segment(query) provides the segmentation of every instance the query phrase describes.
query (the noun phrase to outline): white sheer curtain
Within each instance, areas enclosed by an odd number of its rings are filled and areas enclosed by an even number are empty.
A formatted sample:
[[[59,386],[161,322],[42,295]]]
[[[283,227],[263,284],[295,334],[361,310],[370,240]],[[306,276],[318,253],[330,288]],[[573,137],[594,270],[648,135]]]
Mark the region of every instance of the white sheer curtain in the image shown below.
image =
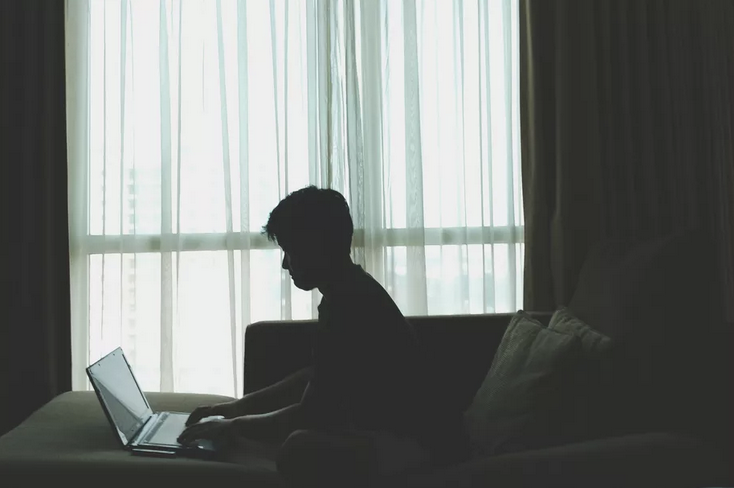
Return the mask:
[[[67,0],[67,70],[74,388],[87,388],[84,367],[118,345],[123,346],[144,389],[241,394],[243,327],[256,320],[314,318],[320,296],[295,289],[280,268],[280,250],[259,235],[271,209],[289,192],[309,184],[342,190],[350,203],[355,223],[354,258],[385,285],[406,315],[513,311],[521,306],[523,243],[519,165],[517,1],[277,0]]]

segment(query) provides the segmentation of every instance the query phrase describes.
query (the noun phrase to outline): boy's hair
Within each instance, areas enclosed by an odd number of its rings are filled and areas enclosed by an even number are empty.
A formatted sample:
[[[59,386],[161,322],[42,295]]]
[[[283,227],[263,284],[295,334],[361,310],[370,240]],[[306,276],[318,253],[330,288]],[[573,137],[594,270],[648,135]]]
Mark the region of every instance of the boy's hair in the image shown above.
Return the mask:
[[[308,186],[290,194],[279,203],[271,212],[267,223],[263,228],[263,232],[270,241],[277,242],[283,249],[294,249],[342,254],[350,254],[353,230],[353,223],[347,202],[339,192],[331,189],[320,189],[313,186]]]

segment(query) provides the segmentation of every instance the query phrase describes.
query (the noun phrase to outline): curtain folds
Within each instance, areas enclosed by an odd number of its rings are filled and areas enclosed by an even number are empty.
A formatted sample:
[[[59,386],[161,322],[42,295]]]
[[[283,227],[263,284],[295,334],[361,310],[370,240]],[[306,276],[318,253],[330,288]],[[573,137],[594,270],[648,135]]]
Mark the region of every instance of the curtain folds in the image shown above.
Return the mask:
[[[0,134],[0,183],[2,198],[3,279],[5,283],[2,302],[3,322],[0,328],[0,436],[58,394],[71,388],[69,285],[69,240],[66,198],[67,190],[64,69],[64,4],[33,0],[9,0],[0,2],[0,119],[2,127]]]
[[[702,240],[715,241],[724,300],[729,320],[734,320],[733,222],[734,164],[731,141],[734,128],[732,88],[734,84],[734,6],[728,1],[665,0],[624,0],[560,1],[524,0],[520,4],[522,78],[523,184],[527,239],[525,275],[525,308],[546,311],[568,303],[586,252],[595,241],[606,238],[632,240],[660,236],[680,229],[699,228]]]
[[[259,233],[271,210],[287,193],[309,184],[340,190],[349,201],[355,223],[353,258],[385,285],[405,314],[474,313],[517,310],[522,301],[523,215],[520,200],[518,21],[517,2],[511,0],[470,2],[323,0],[250,2],[231,0],[67,0],[67,76],[70,173],[74,387],[86,388],[83,366],[121,344],[146,390],[240,393],[243,327],[256,320],[314,318],[319,295],[296,290],[279,267],[280,251]]]

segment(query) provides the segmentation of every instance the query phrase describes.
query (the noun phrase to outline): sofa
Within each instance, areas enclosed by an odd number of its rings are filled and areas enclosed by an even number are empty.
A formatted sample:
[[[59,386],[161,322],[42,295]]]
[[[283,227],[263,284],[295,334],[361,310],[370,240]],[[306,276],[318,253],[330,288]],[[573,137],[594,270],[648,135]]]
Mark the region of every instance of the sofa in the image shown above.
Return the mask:
[[[615,425],[603,434],[496,455],[479,455],[447,467],[426,466],[372,479],[370,486],[391,488],[430,487],[693,487],[734,486],[731,419],[731,330],[713,327],[718,321],[706,301],[713,296],[704,277],[695,275],[705,268],[690,256],[706,256],[689,248],[690,239],[676,237],[633,246],[601,246],[590,252],[569,307],[581,319],[620,344],[611,373],[618,385],[630,387],[616,392],[610,409],[588,412],[603,425]],[[0,478],[6,486],[38,486],[42,483],[68,483],[80,487],[112,482],[117,485],[152,486],[161,484],[237,483],[251,488],[288,486],[278,472],[277,446],[239,445],[220,460],[166,459],[133,456],[120,447],[93,392],[75,391],[61,394],[0,439]],[[466,412],[486,378],[514,314],[487,314],[479,315],[408,317],[429,359],[430,374],[435,378],[435,398],[457,412]],[[253,392],[311,364],[311,351],[316,325],[314,320],[251,323],[245,330],[244,392]],[[226,401],[227,397],[190,394],[149,393],[154,410],[190,411],[199,405]],[[530,313],[542,326],[549,323],[552,313]]]
[[[687,431],[645,431],[641,429],[614,436],[496,456],[478,457],[450,467],[405,473],[378,480],[373,486],[390,487],[560,487],[683,487],[734,486],[731,452],[719,442]],[[480,315],[410,317],[420,342],[428,352],[436,378],[436,396],[449,400],[457,411],[465,411],[485,377],[513,314],[486,314]],[[312,321],[298,322],[265,322],[253,324],[246,330],[247,344],[245,359],[245,391],[257,390],[309,364],[311,342],[316,323]],[[531,313],[530,315],[546,325],[552,313]]]
[[[68,483],[78,487],[99,485],[104,480],[114,480],[116,487],[128,482],[138,486],[159,485],[162,481],[187,483],[230,482],[254,488],[286,486],[278,474],[275,452],[244,451],[235,462],[186,459],[164,459],[133,456],[120,448],[93,392],[74,391],[60,395],[0,439],[0,479],[9,482],[4,486],[36,486],[43,482]],[[727,453],[714,443],[689,434],[666,431],[651,431],[586,441],[511,454],[473,459],[447,468],[418,470],[377,479],[371,484],[376,487],[583,486],[705,487],[732,484]],[[430,353],[436,373],[436,396],[447,399],[459,410],[466,409],[487,372],[512,314],[488,314],[484,315],[410,317],[422,344]],[[310,346],[316,323],[311,321],[253,323],[246,328],[244,389],[250,392],[272,383],[311,363]],[[154,409],[189,411],[201,404],[224,401],[227,397],[194,394],[150,393],[149,398]],[[530,314],[547,324],[551,314]]]

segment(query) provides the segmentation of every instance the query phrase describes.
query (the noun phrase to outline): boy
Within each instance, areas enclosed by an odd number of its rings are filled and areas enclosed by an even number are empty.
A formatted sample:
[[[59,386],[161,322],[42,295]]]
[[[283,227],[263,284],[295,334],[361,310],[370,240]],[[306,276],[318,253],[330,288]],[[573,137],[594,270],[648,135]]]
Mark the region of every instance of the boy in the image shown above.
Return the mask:
[[[359,266],[353,263],[350,256],[353,226],[347,203],[339,192],[311,186],[289,194],[271,213],[263,232],[285,252],[282,267],[288,271],[296,287],[308,291],[318,288],[323,296],[320,306],[313,365],[268,388],[249,394],[234,402],[198,408],[191,415],[180,440],[184,443],[201,438],[214,438],[237,435],[256,440],[283,442],[278,468],[283,474],[301,477],[310,469],[312,476],[321,476],[327,464],[347,470],[387,472],[402,469],[411,464],[446,460],[449,452],[460,456],[459,418],[449,418],[428,394],[431,379],[412,328],[384,288]],[[196,424],[201,418],[221,414],[225,419]]]

